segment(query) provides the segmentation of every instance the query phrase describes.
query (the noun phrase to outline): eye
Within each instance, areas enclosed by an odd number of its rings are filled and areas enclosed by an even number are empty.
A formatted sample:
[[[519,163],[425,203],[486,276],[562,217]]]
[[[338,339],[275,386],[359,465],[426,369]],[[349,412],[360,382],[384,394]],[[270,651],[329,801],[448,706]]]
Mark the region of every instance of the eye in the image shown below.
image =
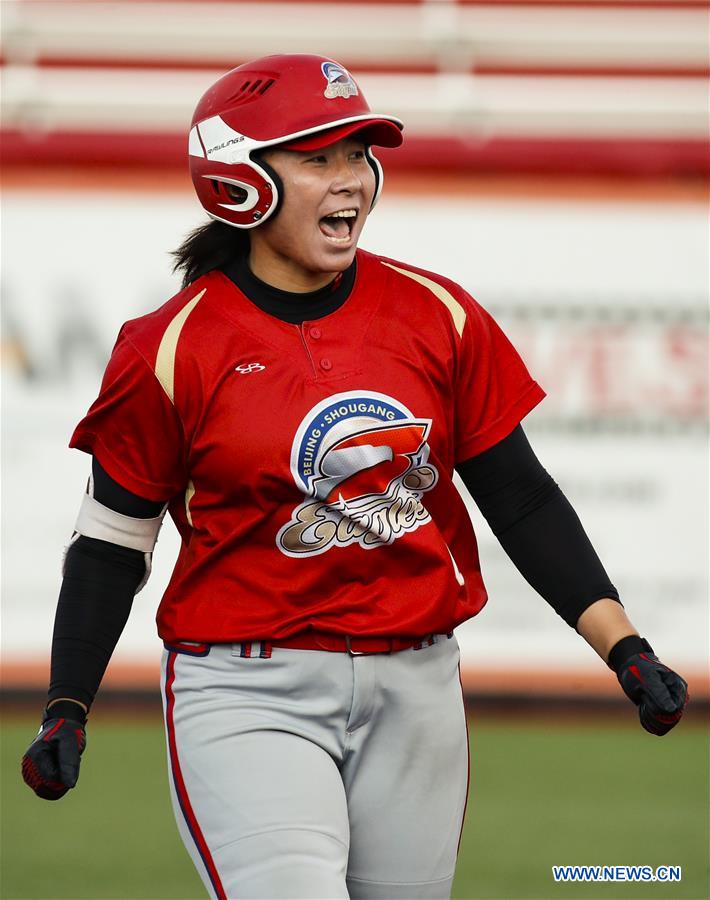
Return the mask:
[[[308,157],[305,161],[308,163],[313,163],[322,164],[327,162],[326,156],[321,154],[316,156]]]
[[[366,154],[363,149],[359,149],[354,151],[350,154],[350,158],[356,160],[363,160],[366,158]]]

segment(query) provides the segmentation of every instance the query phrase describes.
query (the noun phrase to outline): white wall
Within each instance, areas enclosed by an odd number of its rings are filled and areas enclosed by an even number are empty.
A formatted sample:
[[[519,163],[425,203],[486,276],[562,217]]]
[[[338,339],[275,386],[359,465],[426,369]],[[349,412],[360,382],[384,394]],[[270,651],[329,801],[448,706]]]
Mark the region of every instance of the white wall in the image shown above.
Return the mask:
[[[495,311],[550,396],[527,422],[538,455],[571,498],[634,619],[660,652],[680,666],[703,667],[708,655],[707,589],[708,537],[707,446],[703,428],[707,407],[707,359],[708,223],[702,207],[645,204],[453,200],[442,201],[385,194],[364,235],[362,246],[449,275]],[[96,395],[102,368],[121,322],[158,305],[177,289],[167,254],[202,217],[194,201],[168,194],[54,193],[8,193],[3,202],[4,370],[3,643],[6,662],[44,656],[49,647],[62,548],[70,534],[88,471],[88,459],[65,447],[74,426]],[[495,665],[514,648],[520,666],[598,668],[594,654],[524,583],[482,523],[476,518],[491,601],[481,616],[458,630],[466,662]],[[152,620],[178,546],[172,526],[163,528],[150,584],[137,600],[116,658],[152,658],[159,649]],[[637,432],[615,433],[612,426],[618,420],[636,422]],[[566,315],[569,307],[580,307],[576,319]],[[76,342],[77,324],[83,329],[84,342]],[[587,435],[590,421],[603,424]]]

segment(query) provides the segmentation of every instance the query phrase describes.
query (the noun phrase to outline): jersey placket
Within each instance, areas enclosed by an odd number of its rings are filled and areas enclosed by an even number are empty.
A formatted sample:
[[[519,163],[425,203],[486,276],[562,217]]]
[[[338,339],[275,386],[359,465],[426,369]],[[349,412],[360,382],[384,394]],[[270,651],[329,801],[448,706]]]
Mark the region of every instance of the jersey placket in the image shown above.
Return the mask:
[[[355,359],[346,361],[342,359],[343,341],[338,345],[329,336],[328,330],[324,324],[305,322],[298,326],[303,346],[316,379],[324,379],[334,376],[344,376],[343,367],[352,372],[356,370]],[[347,364],[352,361],[352,365]]]

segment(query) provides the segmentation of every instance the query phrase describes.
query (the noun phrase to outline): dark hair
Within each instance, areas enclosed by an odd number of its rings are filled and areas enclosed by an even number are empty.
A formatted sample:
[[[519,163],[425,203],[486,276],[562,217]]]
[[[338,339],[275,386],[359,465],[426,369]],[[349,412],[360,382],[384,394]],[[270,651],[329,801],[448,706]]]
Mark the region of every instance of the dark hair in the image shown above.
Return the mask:
[[[236,257],[244,255],[248,252],[249,246],[248,234],[242,230],[219,221],[211,220],[190,232],[179,247],[171,253],[175,261],[172,272],[183,271],[182,287],[184,288],[201,276],[230,262]]]

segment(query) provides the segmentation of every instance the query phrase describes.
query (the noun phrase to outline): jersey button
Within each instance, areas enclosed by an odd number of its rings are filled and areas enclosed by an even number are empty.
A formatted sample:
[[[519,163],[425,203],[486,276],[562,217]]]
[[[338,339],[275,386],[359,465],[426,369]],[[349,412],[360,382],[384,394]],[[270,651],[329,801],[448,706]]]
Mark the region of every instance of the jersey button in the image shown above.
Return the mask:
[[[310,328],[310,338],[317,340],[321,338],[322,334],[321,330],[317,327]]]
[[[323,358],[320,362],[320,365],[323,370],[328,371],[332,369],[332,364],[331,360],[327,358]]]

